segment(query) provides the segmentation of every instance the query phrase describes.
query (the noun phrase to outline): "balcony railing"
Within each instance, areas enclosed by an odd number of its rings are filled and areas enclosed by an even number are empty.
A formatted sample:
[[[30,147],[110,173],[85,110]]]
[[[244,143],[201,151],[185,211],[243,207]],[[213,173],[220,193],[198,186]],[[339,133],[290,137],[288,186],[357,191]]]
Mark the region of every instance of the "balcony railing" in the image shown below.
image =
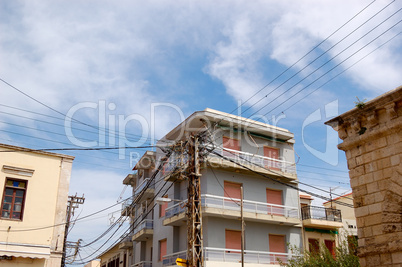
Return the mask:
[[[296,166],[294,162],[289,162],[282,160],[249,153],[247,152],[241,151],[225,148],[219,148],[219,147],[212,150],[222,156],[227,157],[243,165],[249,166],[251,164],[258,166],[256,167],[266,168],[283,172],[284,173],[288,173],[293,175],[296,174]],[[212,153],[208,154],[213,157],[220,157]]]
[[[128,216],[129,215],[134,211],[135,205],[133,205],[133,199],[135,198],[131,197],[127,199],[122,203],[122,213],[125,212],[126,212]]]
[[[179,258],[186,259],[186,257],[187,251],[180,251],[182,252],[178,252],[171,254],[170,254],[163,256],[163,266],[171,266],[176,265],[176,259]]]
[[[286,263],[292,255],[289,253],[285,253],[267,252],[246,250],[244,252],[244,263],[265,264],[279,264],[279,262]],[[241,250],[229,249],[221,248],[217,248],[205,247],[204,250],[204,257],[205,261],[231,262],[241,262]]]
[[[263,264],[279,264],[280,262],[285,263],[292,257],[292,254],[288,253],[264,252],[260,251],[244,250],[244,263]],[[237,263],[241,262],[241,250],[221,248],[204,247],[204,261],[225,262],[235,262]],[[163,256],[163,266],[171,266],[176,264],[176,259],[181,258],[186,259],[186,251],[179,252]]]
[[[141,193],[144,188],[145,188],[148,183],[148,182],[150,179],[151,178],[146,178],[140,185],[135,188],[137,189],[135,189],[133,194],[135,198],[139,193]],[[148,188],[152,188],[153,189],[155,184],[154,181],[152,181],[149,186]]]
[[[153,229],[153,220],[152,220],[146,219],[148,220],[143,220],[134,230],[133,236],[134,235],[144,229]]]
[[[142,261],[135,264],[132,264],[131,267],[152,267],[152,262],[150,261]]]
[[[243,211],[246,212],[264,214],[269,214],[287,217],[294,218],[300,218],[299,215],[298,208],[280,205],[271,204],[267,203],[244,200],[243,203]],[[202,207],[217,208],[227,210],[231,210],[240,211],[240,199],[233,199],[226,197],[205,194],[201,196],[201,203]],[[175,204],[167,208],[165,214],[166,218],[170,218],[185,211],[185,204],[187,200],[183,201]]]
[[[325,220],[327,221],[342,222],[341,210],[336,209],[328,208],[313,206],[306,206],[301,208],[302,220],[310,219]]]

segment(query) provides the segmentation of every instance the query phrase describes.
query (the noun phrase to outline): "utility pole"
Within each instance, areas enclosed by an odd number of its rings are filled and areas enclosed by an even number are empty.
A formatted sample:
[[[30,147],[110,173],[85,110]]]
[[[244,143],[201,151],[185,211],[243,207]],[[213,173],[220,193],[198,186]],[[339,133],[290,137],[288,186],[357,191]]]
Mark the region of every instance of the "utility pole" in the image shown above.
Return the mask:
[[[241,266],[244,267],[244,251],[245,245],[244,247],[245,241],[245,233],[244,224],[243,207],[243,186],[242,184],[240,188],[241,192]]]
[[[199,151],[199,137],[197,136],[191,135],[188,144],[189,163],[188,188],[188,204],[187,217],[188,235],[187,258],[188,266],[193,267],[202,267],[204,266],[202,225],[201,202],[201,197],[200,180],[201,176],[200,172]]]
[[[67,237],[70,224],[71,217],[74,216],[74,211],[79,205],[84,203],[85,200],[84,195],[81,197],[77,197],[76,193],[75,196],[69,196],[68,199],[68,203],[66,215],[66,220],[64,237],[63,248],[63,252],[61,264],[62,267],[65,267],[66,255],[66,249]]]

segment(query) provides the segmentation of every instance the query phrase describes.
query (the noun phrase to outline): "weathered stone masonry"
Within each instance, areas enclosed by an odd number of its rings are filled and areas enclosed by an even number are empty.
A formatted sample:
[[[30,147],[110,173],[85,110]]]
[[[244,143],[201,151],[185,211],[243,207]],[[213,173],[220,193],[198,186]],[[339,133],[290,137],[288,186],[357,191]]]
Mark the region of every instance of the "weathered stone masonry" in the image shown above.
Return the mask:
[[[369,101],[362,108],[355,108],[325,123],[332,126],[338,133],[343,142],[338,145],[339,149],[345,151],[349,170],[350,182],[353,193],[355,212],[358,230],[359,254],[361,266],[402,266],[402,138],[402,86]]]

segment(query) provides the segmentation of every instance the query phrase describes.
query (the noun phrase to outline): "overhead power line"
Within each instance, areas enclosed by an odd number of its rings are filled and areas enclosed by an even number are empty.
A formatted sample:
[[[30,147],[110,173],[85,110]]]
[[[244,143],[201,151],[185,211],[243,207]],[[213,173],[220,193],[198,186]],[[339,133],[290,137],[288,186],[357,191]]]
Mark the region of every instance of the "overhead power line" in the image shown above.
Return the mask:
[[[338,53],[322,64],[289,88],[287,89],[251,114],[248,118],[252,117],[254,115],[266,107],[270,104],[274,102],[279,98],[312,75],[343,53],[365,37],[376,29],[381,25],[397,14],[402,8],[401,8],[389,16],[384,20],[369,31],[367,32]],[[350,58],[372,43],[379,38],[399,24],[402,20],[400,20],[394,24],[376,37],[356,51],[354,52],[345,59],[340,62],[310,83],[302,89],[299,91],[301,91],[307,88],[323,77],[342,64]],[[281,103],[269,111],[264,114],[266,115],[281,105]],[[275,88],[279,88],[279,86]],[[264,96],[267,97],[268,95]]]
[[[376,1],[377,0],[374,0],[367,5],[338,28],[315,46],[296,61],[291,65],[283,71],[268,83],[260,89],[239,106],[234,109],[234,110],[230,112],[232,114],[242,106],[249,102],[251,99],[274,82],[291,69],[302,60],[323,44],[325,42],[335,34],[348,24],[358,16]],[[250,109],[250,108],[251,107],[247,108],[244,112]]]

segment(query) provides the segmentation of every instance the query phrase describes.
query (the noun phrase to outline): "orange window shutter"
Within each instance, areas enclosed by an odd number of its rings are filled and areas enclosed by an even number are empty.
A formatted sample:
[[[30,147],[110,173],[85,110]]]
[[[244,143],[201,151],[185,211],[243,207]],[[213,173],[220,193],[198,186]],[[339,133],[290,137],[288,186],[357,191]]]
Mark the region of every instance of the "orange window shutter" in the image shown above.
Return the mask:
[[[269,158],[278,159],[279,159],[279,149],[270,147],[264,147],[264,156]]]
[[[229,149],[236,150],[240,150],[240,147],[239,140],[227,137],[224,136],[223,139],[223,147]]]
[[[225,240],[226,248],[229,249],[241,250],[241,231],[229,230],[225,230]]]
[[[269,234],[269,251],[272,252],[282,253],[286,253],[285,236],[283,235],[277,235]]]
[[[160,255],[159,260],[162,261],[163,259],[163,255],[164,257],[167,253],[167,240],[161,240],[160,243]]]
[[[164,203],[160,205],[160,217],[164,217],[166,213],[166,209],[168,208],[168,202],[162,202]],[[168,198],[168,196],[166,195],[164,196],[162,197],[164,198]]]
[[[267,203],[279,205],[283,205],[282,196],[282,192],[283,191],[279,190],[266,189],[267,199]]]
[[[264,157],[267,159],[264,159],[264,165],[269,168],[272,169],[276,170],[280,170],[280,164],[277,160],[279,159],[279,149],[270,147],[264,147]]]
[[[230,198],[237,199],[241,199],[241,184],[233,183],[224,181],[224,196]]]

